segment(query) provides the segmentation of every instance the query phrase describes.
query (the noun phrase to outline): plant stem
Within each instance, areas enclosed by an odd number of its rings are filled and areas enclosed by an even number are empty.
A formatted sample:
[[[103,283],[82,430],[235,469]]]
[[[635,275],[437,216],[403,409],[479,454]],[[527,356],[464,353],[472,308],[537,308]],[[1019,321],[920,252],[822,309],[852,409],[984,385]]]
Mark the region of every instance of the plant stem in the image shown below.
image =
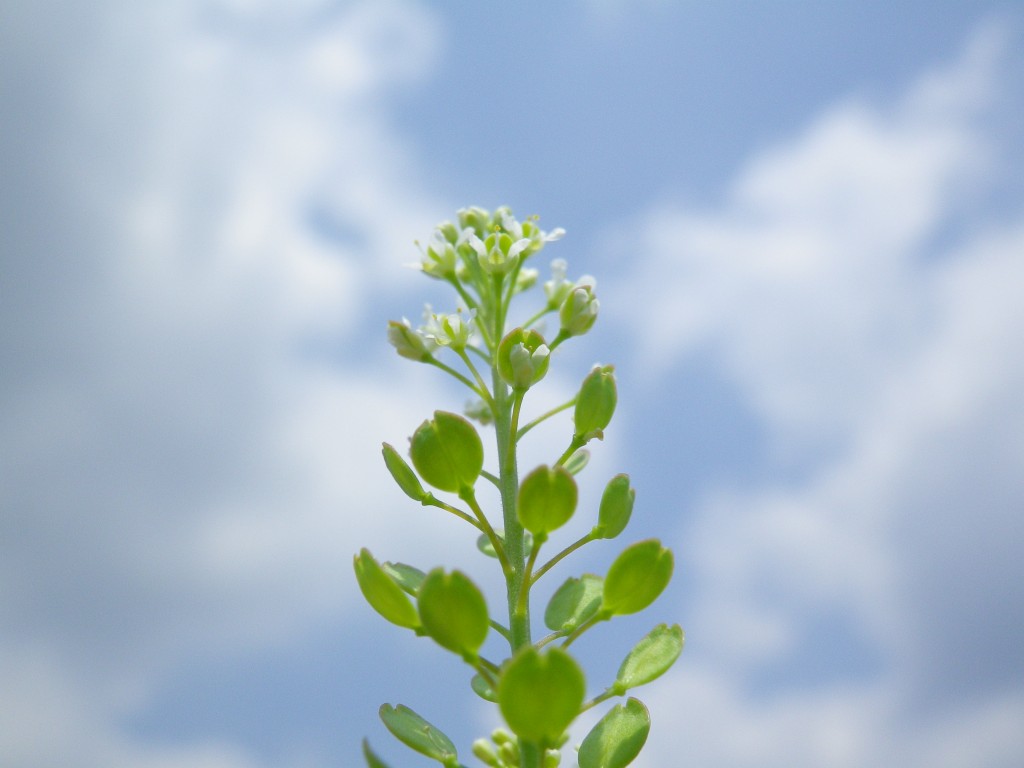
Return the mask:
[[[506,573],[507,601],[509,616],[509,643],[513,655],[521,648],[532,644],[530,621],[529,585],[526,581],[526,559],[524,530],[516,515],[516,500],[518,489],[518,473],[515,434],[512,427],[512,393],[494,368],[492,389],[495,402],[495,427],[500,475],[499,482],[505,532],[505,554],[511,571]],[[520,768],[541,768],[544,753],[539,744],[520,740]]]

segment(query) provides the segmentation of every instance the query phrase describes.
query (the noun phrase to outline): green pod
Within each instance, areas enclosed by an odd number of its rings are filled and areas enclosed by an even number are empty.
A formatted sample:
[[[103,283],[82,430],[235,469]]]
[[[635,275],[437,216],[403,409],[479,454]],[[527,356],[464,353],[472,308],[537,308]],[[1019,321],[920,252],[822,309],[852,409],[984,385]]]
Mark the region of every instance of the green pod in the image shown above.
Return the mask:
[[[521,328],[515,328],[506,335],[499,344],[497,355],[497,370],[502,379],[513,388],[524,391],[542,379],[548,370],[550,351],[542,335],[534,330],[525,330]]]
[[[578,758],[579,768],[624,768],[636,758],[647,740],[650,728],[650,718],[647,710],[643,703],[634,698],[629,698],[625,704],[616,705],[597,723],[584,739],[580,746]]]
[[[597,613],[601,606],[603,591],[603,580],[598,576],[591,574],[584,574],[581,578],[571,577],[566,580],[551,597],[544,614],[545,625],[553,631],[569,633]]]
[[[458,570],[446,574],[442,568],[437,568],[428,573],[418,592],[419,617],[425,632],[441,646],[468,659],[474,658],[486,639],[490,626],[487,608],[483,594],[467,576]]]
[[[670,581],[674,563],[672,553],[656,539],[647,539],[629,546],[618,556],[609,569],[604,582],[602,611],[607,615],[624,615],[638,612],[649,606],[662,592]]]
[[[396,483],[405,494],[415,501],[422,502],[427,495],[420,482],[413,471],[392,445],[385,442],[382,448],[382,452],[385,463],[389,471]]]
[[[426,574],[422,571],[412,566],[402,563],[383,562],[380,567],[399,585],[404,592],[415,597],[424,579]]]
[[[457,768],[458,762],[456,748],[448,736],[409,708],[401,704],[396,707],[384,703],[379,710],[379,715],[384,724],[393,735],[408,747],[451,768]]]
[[[578,714],[585,696],[585,681],[583,673],[578,664],[568,652],[556,647],[541,652],[531,645],[520,649],[504,667],[499,678],[498,703],[503,716],[511,730],[522,740],[539,743],[547,748],[557,746],[566,730]]]
[[[363,548],[359,554],[354,557],[354,567],[358,584],[365,598],[372,608],[387,620],[401,627],[416,629],[420,626],[419,616],[410,599],[395,580],[380,566],[367,549]]]
[[[364,758],[367,764],[368,768],[390,768],[380,757],[376,755],[370,747],[368,740],[364,738],[363,743],[363,752]]]
[[[628,690],[653,681],[670,669],[682,652],[684,641],[683,629],[678,625],[669,626],[663,623],[656,627],[637,643],[620,665],[613,688],[617,696],[621,695]]]
[[[574,414],[575,437],[588,439],[603,438],[603,431],[611,421],[617,402],[617,389],[614,374],[614,366],[608,365],[603,367],[597,366],[587,375],[582,383],[577,397]]]
[[[635,499],[635,489],[631,488],[628,475],[624,474],[617,474],[607,485],[600,502],[598,523],[593,530],[593,535],[598,538],[607,539],[615,538],[624,530],[630,519]]]
[[[578,493],[576,483],[573,477],[567,470],[560,466],[552,468],[542,465],[530,473],[523,479],[518,492],[516,511],[519,522],[539,540],[550,532],[562,526],[572,517],[577,505]]]
[[[457,414],[436,410],[433,419],[423,422],[413,435],[410,448],[410,454],[414,466],[424,480],[439,490],[458,493],[462,488],[473,487],[482,470],[484,458],[483,445],[478,433],[469,421]]]

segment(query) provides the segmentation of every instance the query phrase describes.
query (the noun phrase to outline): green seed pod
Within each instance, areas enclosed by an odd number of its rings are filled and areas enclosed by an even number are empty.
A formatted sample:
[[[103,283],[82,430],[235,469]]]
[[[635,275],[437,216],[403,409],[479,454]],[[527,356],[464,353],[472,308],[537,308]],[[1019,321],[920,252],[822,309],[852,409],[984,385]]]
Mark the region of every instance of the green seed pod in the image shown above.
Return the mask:
[[[414,629],[420,626],[419,616],[411,601],[396,581],[384,571],[367,549],[363,548],[354,559],[354,567],[358,584],[365,598],[372,608],[387,620],[399,626]]]
[[[541,652],[532,646],[526,646],[518,651],[501,672],[498,689],[498,701],[502,714],[512,731],[522,739],[553,747],[558,745],[563,734],[578,714],[585,695],[585,679],[580,667],[568,652],[556,647]]]
[[[591,574],[584,574],[581,578],[569,577],[558,589],[551,598],[545,611],[544,618],[545,625],[554,632],[570,632],[597,613],[601,605],[603,593],[603,580],[598,576]]]
[[[630,689],[652,681],[668,671],[681,654],[684,643],[684,633],[679,625],[668,626],[663,623],[656,627],[636,644],[621,664],[613,687],[617,696],[621,695]]]
[[[578,760],[579,768],[624,768],[634,760],[645,744],[650,728],[650,719],[646,707],[637,699],[631,698],[624,704],[616,705],[602,718],[588,734],[580,746]]]
[[[459,571],[454,571],[447,575],[440,567],[428,573],[418,592],[419,617],[425,632],[441,646],[472,660],[486,639],[490,627],[487,607],[483,594],[467,576]]]
[[[610,539],[617,537],[624,530],[630,519],[635,499],[635,489],[630,487],[628,475],[618,473],[607,485],[600,503],[598,525],[593,529],[593,533],[597,538]]]
[[[577,487],[573,476],[561,466],[553,468],[542,465],[526,476],[519,487],[516,510],[519,522],[539,539],[563,525],[573,516],[577,503]]]
[[[602,611],[609,615],[624,615],[638,612],[649,606],[662,592],[670,581],[673,569],[673,557],[671,552],[655,539],[647,539],[629,546],[618,556],[609,569],[604,582]]]
[[[390,768],[380,757],[376,755],[370,747],[367,739],[363,739],[363,750],[364,758],[367,764],[368,768]]]
[[[483,446],[480,437],[470,422],[455,413],[435,411],[433,420],[423,422],[412,437],[410,451],[413,464],[420,475],[427,483],[442,491],[457,492],[466,487],[472,487],[482,471],[484,458]]]
[[[412,749],[447,766],[457,766],[457,753],[454,745],[448,736],[409,708],[401,704],[396,707],[384,703],[379,710],[379,715],[384,724],[393,735]]]
[[[525,390],[542,379],[548,370],[550,352],[542,335],[536,331],[517,328],[511,331],[502,339],[497,352],[497,369],[503,380],[515,389]]]
[[[385,442],[382,449],[382,453],[387,467],[396,483],[405,494],[415,501],[421,502],[427,495],[416,475],[396,450],[389,444]]]
[[[602,366],[597,366],[585,377],[578,394],[574,413],[575,437],[588,439],[603,438],[603,431],[611,421],[617,402],[617,391],[613,365]]]

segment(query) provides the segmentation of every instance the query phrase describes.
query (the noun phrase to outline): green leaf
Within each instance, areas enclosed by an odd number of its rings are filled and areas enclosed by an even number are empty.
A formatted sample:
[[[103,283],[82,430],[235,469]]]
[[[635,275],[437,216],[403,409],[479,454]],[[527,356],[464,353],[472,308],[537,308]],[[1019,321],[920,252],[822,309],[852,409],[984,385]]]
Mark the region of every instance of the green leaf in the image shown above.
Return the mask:
[[[584,574],[581,578],[570,577],[556,591],[549,602],[544,615],[545,625],[553,631],[570,632],[596,613],[601,605],[603,589],[603,580],[598,576],[591,574]]]
[[[467,658],[475,658],[478,650],[485,641],[490,628],[488,612],[484,596],[469,577],[457,570],[448,574],[441,568],[436,568],[427,575],[418,593],[419,616],[426,633],[440,645]]]
[[[670,581],[674,563],[672,553],[656,539],[648,539],[629,546],[614,561],[605,578],[603,590],[603,610],[609,615],[623,615],[639,612],[651,604],[662,592]]]
[[[468,420],[454,413],[435,411],[433,420],[424,421],[412,436],[410,454],[414,466],[424,480],[439,490],[450,492],[457,492],[464,488],[473,486],[482,471],[484,458],[483,447],[479,434]]]
[[[382,449],[382,453],[387,467],[396,483],[405,494],[415,501],[422,502],[427,494],[412,469],[392,446],[385,442]]]
[[[426,575],[424,572],[412,566],[401,563],[384,562],[380,565],[388,575],[396,581],[403,591],[415,597]]]
[[[413,711],[403,705],[393,707],[387,703],[380,707],[379,715],[384,724],[393,735],[410,748],[449,767],[457,765],[457,755],[455,746],[445,734]]]
[[[610,539],[617,537],[624,529],[629,522],[635,499],[635,490],[630,487],[628,474],[617,474],[607,485],[602,497],[599,509],[599,523],[594,529],[594,535],[599,538]]]
[[[471,687],[474,692],[483,699],[493,703],[497,702],[497,695],[488,682],[480,675],[476,673],[471,680]]]
[[[363,754],[367,764],[368,768],[389,768],[389,766],[378,756],[373,752],[369,745],[368,740],[364,739],[362,744],[363,748]]]
[[[415,607],[399,585],[377,562],[365,547],[354,559],[354,568],[359,586],[365,598],[372,608],[387,620],[399,626],[414,629],[420,627],[420,619]]]
[[[578,495],[575,481],[570,473],[561,466],[555,467],[540,466],[523,479],[518,492],[516,511],[520,523],[536,537],[542,537],[565,524],[572,516],[576,508]]]
[[[579,713],[585,694],[585,681],[583,673],[578,664],[568,652],[556,647],[542,652],[530,645],[518,651],[502,670],[498,687],[498,702],[501,712],[512,731],[522,739],[555,747],[565,731]]]
[[[649,714],[643,703],[631,697],[626,703],[615,706],[602,718],[588,734],[580,746],[578,760],[579,768],[623,768],[634,760],[645,744],[650,728]]]
[[[618,671],[614,687],[616,695],[621,695],[627,690],[651,682],[666,672],[680,656],[684,643],[684,634],[682,628],[678,625],[669,626],[661,623],[640,640],[623,661]]]

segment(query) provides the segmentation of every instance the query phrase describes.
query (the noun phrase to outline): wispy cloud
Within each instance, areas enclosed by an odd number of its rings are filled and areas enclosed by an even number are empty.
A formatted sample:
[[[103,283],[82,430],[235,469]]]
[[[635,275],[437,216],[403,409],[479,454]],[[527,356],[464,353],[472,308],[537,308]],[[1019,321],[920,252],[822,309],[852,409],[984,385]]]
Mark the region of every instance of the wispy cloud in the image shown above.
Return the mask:
[[[348,553],[364,542],[394,537],[381,517],[367,513],[384,478],[378,456],[379,436],[398,440],[429,408],[407,390],[415,370],[396,383],[389,363],[346,370],[338,362],[364,354],[362,315],[390,284],[406,285],[395,261],[448,205],[432,199],[386,113],[388,93],[430,71],[440,32],[431,15],[413,3],[365,3],[342,8],[326,3],[107,3],[75,29],[43,22],[46,9],[19,15],[27,44],[6,49],[2,68],[12,101],[1,151],[12,175],[5,187],[4,368],[0,417],[0,613],[5,630],[0,645],[0,752],[11,765],[254,766],[236,746],[209,744],[169,751],[136,741],[119,730],[123,712],[146,701],[160,672],[189,653],[267,644],[337,611],[352,593]],[[437,536],[436,526],[409,522],[419,539]]]
[[[667,204],[640,222],[641,251],[653,254],[629,289],[658,311],[640,319],[648,362],[663,373],[687,355],[707,353],[768,429],[770,449],[798,457],[801,473],[747,490],[710,489],[680,539],[692,583],[691,648],[672,681],[654,694],[660,717],[645,766],[689,762],[712,765],[858,766],[867,764],[1009,766],[1023,756],[1024,697],[1013,683],[1024,670],[1014,646],[1024,631],[1022,568],[1010,553],[1024,546],[1024,530],[1015,521],[1024,492],[1018,467],[1024,465],[1024,363],[1016,350],[1024,328],[1024,313],[1012,287],[1024,284],[1024,221],[972,221],[969,227],[951,228],[989,177],[1001,149],[987,128],[1004,71],[1006,40],[991,28],[982,28],[953,65],[924,76],[893,105],[842,102],[815,119],[802,134],[748,162],[721,208],[700,212]]]

